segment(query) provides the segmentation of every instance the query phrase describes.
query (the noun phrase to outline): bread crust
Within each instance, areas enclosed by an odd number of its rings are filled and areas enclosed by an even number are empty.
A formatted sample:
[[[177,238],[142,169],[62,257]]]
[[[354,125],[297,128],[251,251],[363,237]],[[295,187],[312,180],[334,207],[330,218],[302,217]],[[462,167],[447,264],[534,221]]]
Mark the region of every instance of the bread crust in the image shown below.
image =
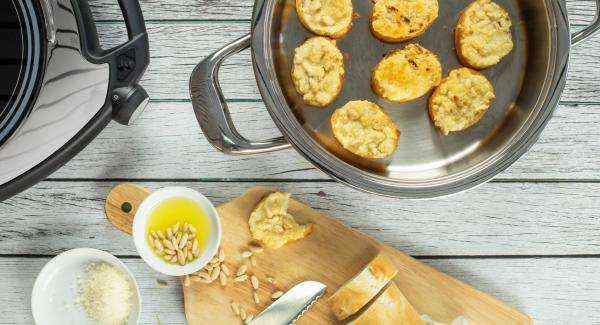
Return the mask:
[[[423,34],[433,23],[438,16],[439,6],[437,0],[376,0],[370,15],[370,30],[375,37],[382,41],[390,43],[398,43],[413,39]],[[411,13],[418,12],[419,14],[415,17],[411,17],[413,21],[403,23],[398,23],[399,19],[392,23],[386,18],[390,15],[388,7],[392,7],[396,8],[404,6],[411,6],[416,3],[419,4],[424,4],[421,11],[416,11],[410,10]],[[401,15],[403,19],[410,20],[398,10],[394,9],[394,13]]]
[[[491,105],[494,98],[494,91],[493,87],[486,77],[478,71],[464,67],[451,70],[448,75],[433,92],[428,101],[428,112],[431,119],[437,127],[441,130],[444,135],[447,135],[451,132],[458,132],[466,129],[472,126],[481,120]],[[461,73],[461,72],[476,76],[483,85],[480,89],[488,90],[491,94],[491,97],[487,94],[479,94],[481,98],[479,98],[485,105],[485,109],[481,109],[475,112],[475,114],[458,128],[450,128],[442,121],[443,117],[436,112],[436,105],[435,101],[443,96],[448,97],[442,93],[445,85],[450,82],[454,81],[456,74]],[[456,97],[454,102],[458,101],[462,98]],[[458,108],[459,104],[455,103]]]
[[[418,44],[409,44],[405,48],[391,51],[377,64],[372,73],[371,78],[371,85],[372,89],[378,96],[398,103],[407,102],[423,96],[433,88],[440,84],[442,77],[442,66],[437,56],[432,52]],[[400,58],[396,62],[392,61],[396,57]],[[385,71],[386,67],[388,70],[397,69],[393,71]],[[391,90],[396,90],[396,94]]]
[[[317,107],[325,107],[335,100],[343,87],[345,72],[342,53],[337,46],[335,41],[326,37],[320,36],[308,38],[302,45],[297,48],[294,57],[294,61],[292,65],[291,76],[296,90],[303,98],[303,100],[306,104]],[[333,45],[332,51],[333,59],[332,57],[333,62],[330,63],[330,67],[336,68],[338,72],[334,91],[326,92],[330,99],[325,100],[320,100],[316,97],[317,95],[311,93],[317,93],[323,90],[322,88],[323,84],[320,84],[321,88],[316,91],[312,89],[307,89],[307,83],[310,84],[309,79],[313,76],[307,75],[308,71],[304,71],[301,76],[297,71],[297,66],[304,68],[301,62],[297,62],[300,57],[297,53],[302,47],[307,46],[312,42],[317,42],[322,40],[325,40]]]
[[[454,38],[455,46],[457,57],[462,64],[473,69],[482,70],[493,66],[497,64],[507,55],[511,52],[513,47],[512,36],[510,29],[512,22],[508,13],[505,8],[494,2],[489,0],[476,0],[467,6],[460,17],[455,29]],[[482,53],[481,49],[490,49],[489,44],[505,44],[506,48],[495,47],[491,49],[498,52],[486,57],[477,55],[468,55],[466,52],[466,46],[463,42],[467,36],[468,22],[469,15],[474,13],[476,6],[480,6],[482,2],[491,4],[501,11],[501,15],[508,19],[507,26],[502,27],[509,29],[498,33],[493,41],[488,40],[477,46],[480,50],[476,53]],[[497,27],[496,23],[491,25]]]
[[[346,23],[340,28],[336,30],[332,31],[327,31],[309,22],[303,9],[303,0],[295,0],[295,8],[299,19],[302,25],[308,30],[313,33],[317,35],[326,36],[335,39],[341,38],[345,36],[352,27],[352,19],[353,9],[351,1],[347,1],[350,13],[349,17],[345,17]]]
[[[350,101],[341,108],[335,110],[330,119],[330,126],[337,141],[347,150],[356,155],[366,158],[384,158],[392,154],[395,150],[398,144],[400,133],[393,121],[385,112],[382,108],[375,104],[368,101]],[[350,113],[356,115],[356,119],[348,121]],[[379,138],[377,143],[371,142],[373,137]],[[343,117],[347,121],[340,121]]]
[[[419,314],[409,302],[394,282],[391,282],[385,290],[372,302],[370,306],[359,315],[346,325],[380,325],[384,324],[405,325],[425,325],[425,322],[421,319]]]
[[[382,288],[397,274],[398,270],[388,258],[381,252],[353,278],[346,283],[333,294],[327,300],[336,318],[341,321],[356,313],[381,291]]]

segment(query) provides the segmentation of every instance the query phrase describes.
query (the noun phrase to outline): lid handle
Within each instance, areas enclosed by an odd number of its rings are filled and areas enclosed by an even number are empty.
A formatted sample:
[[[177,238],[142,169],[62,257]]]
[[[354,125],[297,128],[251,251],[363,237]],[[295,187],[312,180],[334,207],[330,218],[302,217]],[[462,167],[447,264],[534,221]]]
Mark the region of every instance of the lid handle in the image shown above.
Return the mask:
[[[209,142],[217,149],[228,154],[250,154],[274,151],[289,148],[290,146],[285,139],[281,137],[260,141],[248,140],[239,133],[234,125],[227,105],[218,81],[218,72],[222,62],[230,56],[250,47],[251,43],[251,35],[249,34],[231,43],[210,55],[199,63],[195,68],[191,76],[189,86],[193,109],[202,130]]]
[[[572,46],[576,46],[587,40],[596,34],[600,29],[600,0],[596,0],[595,16],[593,22],[588,26],[580,31],[577,32],[571,35],[571,42]]]

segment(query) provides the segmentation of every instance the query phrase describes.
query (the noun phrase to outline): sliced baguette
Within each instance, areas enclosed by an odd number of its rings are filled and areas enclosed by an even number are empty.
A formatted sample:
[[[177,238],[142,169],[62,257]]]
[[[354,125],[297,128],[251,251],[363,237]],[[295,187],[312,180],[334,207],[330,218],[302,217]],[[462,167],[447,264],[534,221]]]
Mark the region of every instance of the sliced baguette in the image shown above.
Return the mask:
[[[387,287],[367,308],[363,310],[361,314],[356,315],[353,319],[346,323],[348,325],[425,325],[419,314],[409,302],[399,289],[395,283],[391,282]]]
[[[437,0],[375,0],[370,19],[370,25],[373,35],[382,41],[394,43],[406,41],[417,37],[424,33],[438,16],[439,6]]]
[[[512,22],[509,13],[501,6],[490,0],[476,0],[469,5],[464,11],[459,21],[455,30],[455,46],[458,58],[465,65],[478,70],[485,69],[497,64],[507,55],[511,52],[514,46],[511,31]]]
[[[352,25],[353,8],[351,0],[296,0],[295,5],[300,22],[310,31],[315,34],[323,36],[327,36],[333,38],[340,38],[346,35]]]
[[[332,295],[328,298],[328,302],[335,316],[341,321],[356,313],[381,291],[382,288],[399,272],[389,259],[384,254],[380,253],[359,273],[345,284]]]

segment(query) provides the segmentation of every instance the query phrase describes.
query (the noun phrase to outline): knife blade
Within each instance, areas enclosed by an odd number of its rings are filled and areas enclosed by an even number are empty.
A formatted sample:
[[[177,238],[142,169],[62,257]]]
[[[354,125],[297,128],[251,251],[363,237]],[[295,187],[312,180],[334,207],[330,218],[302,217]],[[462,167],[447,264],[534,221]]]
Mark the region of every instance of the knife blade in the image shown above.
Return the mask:
[[[283,295],[270,305],[251,321],[248,325],[292,325],[300,318],[325,291],[327,287],[322,283],[315,281],[305,281],[294,286]]]

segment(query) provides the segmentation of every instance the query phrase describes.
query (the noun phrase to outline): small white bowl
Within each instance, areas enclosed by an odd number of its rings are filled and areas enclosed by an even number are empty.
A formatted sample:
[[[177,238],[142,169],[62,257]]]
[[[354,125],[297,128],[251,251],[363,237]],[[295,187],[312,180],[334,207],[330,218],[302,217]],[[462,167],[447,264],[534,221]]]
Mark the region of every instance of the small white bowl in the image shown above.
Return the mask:
[[[127,267],[116,257],[106,252],[90,248],[80,248],[67,251],[55,257],[46,264],[40,272],[35,282],[32,293],[31,304],[34,323],[40,325],[94,325],[82,308],[76,302],[79,292],[78,281],[85,279],[85,269],[89,262],[103,262],[111,265],[126,275],[134,290],[132,309],[126,325],[134,325],[139,323],[141,311],[141,298],[137,282]]]
[[[181,276],[193,273],[204,267],[213,258],[217,251],[221,240],[221,223],[220,218],[213,204],[202,194],[194,190],[183,187],[167,187],[158,190],[150,194],[142,203],[139,207],[134,217],[132,234],[135,245],[138,252],[144,261],[155,270],[164,274],[174,276]],[[184,265],[174,264],[166,262],[154,252],[147,242],[146,224],[151,213],[157,205],[171,198],[184,198],[192,200],[202,208],[208,218],[210,227],[208,243],[199,257],[191,262]]]

